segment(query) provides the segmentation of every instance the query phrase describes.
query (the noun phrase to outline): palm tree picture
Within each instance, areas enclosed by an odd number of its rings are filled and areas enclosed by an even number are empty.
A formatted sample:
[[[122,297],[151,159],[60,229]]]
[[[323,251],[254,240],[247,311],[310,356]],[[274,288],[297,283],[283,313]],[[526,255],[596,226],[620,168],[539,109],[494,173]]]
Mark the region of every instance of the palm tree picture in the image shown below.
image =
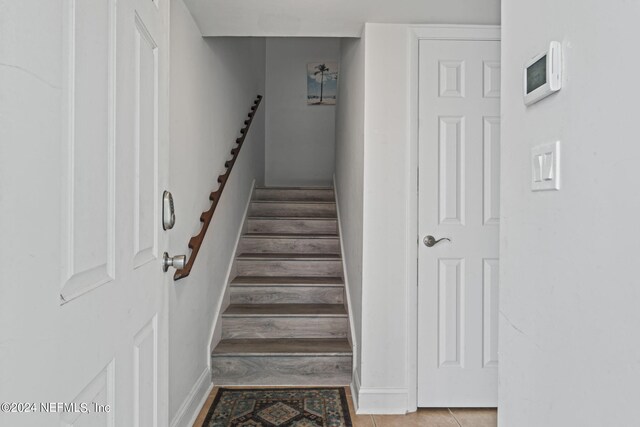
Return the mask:
[[[327,73],[331,70],[324,64],[320,64],[315,67],[318,70],[314,72],[314,76],[318,76],[319,73],[320,75],[320,103],[322,103],[323,99],[324,76],[325,71]]]
[[[311,63],[307,65],[307,104],[312,105],[334,105],[336,102],[338,67],[337,63],[323,62],[321,63]]]

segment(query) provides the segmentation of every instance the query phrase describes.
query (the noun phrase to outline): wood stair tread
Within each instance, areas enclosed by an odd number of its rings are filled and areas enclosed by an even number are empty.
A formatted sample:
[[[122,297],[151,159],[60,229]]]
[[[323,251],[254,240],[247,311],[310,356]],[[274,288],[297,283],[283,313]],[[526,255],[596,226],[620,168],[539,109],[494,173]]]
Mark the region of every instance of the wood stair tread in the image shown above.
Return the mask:
[[[327,260],[334,261],[341,260],[341,255],[339,254],[306,253],[240,253],[237,258],[240,260],[294,260],[292,261],[301,260],[309,261],[318,260],[322,261]]]
[[[337,213],[317,213],[312,216],[305,214],[305,216],[298,216],[292,215],[284,216],[280,213],[276,214],[274,213],[273,215],[267,214],[255,214],[249,217],[250,220],[259,220],[272,219],[284,221],[293,220],[300,220],[304,221],[317,220],[326,220],[337,221]]]
[[[352,356],[352,349],[347,339],[317,338],[303,338],[295,339],[287,338],[285,339],[225,339],[221,340],[212,353],[212,357],[219,356],[293,356]]]
[[[340,237],[336,234],[312,234],[290,233],[246,233],[241,237],[246,238],[254,238],[277,239],[332,239],[336,240]]]
[[[222,315],[224,317],[347,317],[347,313],[343,304],[230,304]]]
[[[333,217],[317,216],[311,216],[313,217],[305,216],[306,217],[298,216],[265,216],[261,215],[255,216],[248,216],[248,220],[268,220],[291,221],[336,221],[338,217],[333,214]]]
[[[334,201],[327,201],[319,200],[321,201],[307,200],[298,200],[276,199],[271,200],[267,199],[262,199],[260,200],[252,200],[251,203],[258,204],[293,204],[308,205],[306,204],[313,205],[334,205],[337,203]]]
[[[344,280],[340,277],[306,276],[236,276],[231,283],[234,286],[311,286],[315,285],[320,286],[344,286]]]
[[[319,190],[323,191],[332,190],[333,192],[333,187],[295,187],[273,186],[256,186],[256,189],[263,190],[303,190],[308,191]]]

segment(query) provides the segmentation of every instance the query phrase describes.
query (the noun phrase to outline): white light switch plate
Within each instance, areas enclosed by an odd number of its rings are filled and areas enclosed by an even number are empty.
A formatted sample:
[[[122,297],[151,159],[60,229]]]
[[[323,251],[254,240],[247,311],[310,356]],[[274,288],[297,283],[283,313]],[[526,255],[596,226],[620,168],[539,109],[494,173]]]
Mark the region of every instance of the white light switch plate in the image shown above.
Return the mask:
[[[537,146],[532,148],[531,153],[532,177],[531,187],[532,191],[560,190],[560,141],[556,142]]]

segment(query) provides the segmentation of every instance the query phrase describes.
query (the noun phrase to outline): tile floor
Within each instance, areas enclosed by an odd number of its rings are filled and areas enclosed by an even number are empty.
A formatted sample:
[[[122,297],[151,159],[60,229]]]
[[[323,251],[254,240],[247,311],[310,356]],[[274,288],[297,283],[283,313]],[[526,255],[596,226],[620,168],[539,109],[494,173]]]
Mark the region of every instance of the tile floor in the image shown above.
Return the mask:
[[[346,393],[349,404],[349,409],[354,427],[477,427],[497,427],[497,411],[493,409],[420,409],[416,412],[406,415],[356,415],[353,408],[353,404],[350,389],[346,386]],[[201,427],[203,422],[217,392],[215,387],[211,392],[193,427]]]

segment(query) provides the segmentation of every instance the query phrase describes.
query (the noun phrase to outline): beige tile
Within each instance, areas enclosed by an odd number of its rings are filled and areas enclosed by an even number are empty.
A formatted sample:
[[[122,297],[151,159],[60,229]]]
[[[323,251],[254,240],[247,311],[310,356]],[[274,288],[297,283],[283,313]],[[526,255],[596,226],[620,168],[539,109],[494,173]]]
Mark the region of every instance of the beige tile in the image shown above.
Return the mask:
[[[373,422],[373,417],[370,415],[353,415],[352,413],[351,417],[352,419],[352,423],[353,427],[375,427],[374,420]]]
[[[346,394],[348,403],[350,416],[352,421],[353,427],[375,427],[372,415],[357,415],[355,412],[354,406],[351,393],[349,387],[345,387]]]
[[[456,419],[462,427],[497,427],[497,409],[488,409],[480,408],[478,409],[450,409]]]
[[[460,427],[455,419],[447,409],[421,409],[416,412],[405,415],[375,415],[374,418],[376,427]]]

